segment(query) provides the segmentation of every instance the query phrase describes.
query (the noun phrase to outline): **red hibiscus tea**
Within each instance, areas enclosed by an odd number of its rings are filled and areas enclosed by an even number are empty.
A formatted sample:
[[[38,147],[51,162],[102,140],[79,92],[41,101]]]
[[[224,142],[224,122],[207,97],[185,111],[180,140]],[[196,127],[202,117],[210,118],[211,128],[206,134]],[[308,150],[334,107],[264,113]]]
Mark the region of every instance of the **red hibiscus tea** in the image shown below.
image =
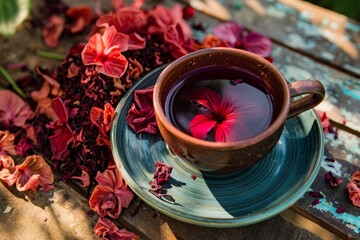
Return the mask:
[[[271,123],[273,119],[274,107],[272,98],[261,79],[243,69],[237,67],[219,66],[207,66],[188,73],[171,89],[166,99],[165,106],[165,114],[172,124],[182,131],[194,137],[210,141],[223,142],[241,141],[252,137],[264,131]]]

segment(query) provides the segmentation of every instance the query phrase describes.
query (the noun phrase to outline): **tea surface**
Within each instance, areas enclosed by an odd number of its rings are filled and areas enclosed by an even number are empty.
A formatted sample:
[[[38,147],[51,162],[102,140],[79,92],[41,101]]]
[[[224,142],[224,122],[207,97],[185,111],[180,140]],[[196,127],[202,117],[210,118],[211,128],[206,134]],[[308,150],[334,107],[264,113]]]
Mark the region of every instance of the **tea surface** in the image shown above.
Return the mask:
[[[169,120],[180,130],[194,137],[210,141],[224,142],[239,141],[251,138],[265,130],[272,123],[274,109],[271,96],[266,89],[262,80],[240,68],[221,66],[211,66],[198,69],[189,73],[173,87],[167,97],[165,105],[165,113]]]

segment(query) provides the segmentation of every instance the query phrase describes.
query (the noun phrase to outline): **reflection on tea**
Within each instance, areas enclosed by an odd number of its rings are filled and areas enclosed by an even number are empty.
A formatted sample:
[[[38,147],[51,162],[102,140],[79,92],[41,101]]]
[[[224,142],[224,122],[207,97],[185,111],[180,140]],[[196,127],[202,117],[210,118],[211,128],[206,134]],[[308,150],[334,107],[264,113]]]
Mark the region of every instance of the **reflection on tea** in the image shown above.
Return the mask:
[[[262,80],[250,73],[240,68],[235,67],[217,66],[209,66],[198,69],[187,74],[171,89],[166,99],[165,108],[165,114],[175,127],[184,132],[194,137],[210,141],[223,142],[241,141],[252,137],[264,131],[272,123],[274,110],[271,96],[264,85]]]

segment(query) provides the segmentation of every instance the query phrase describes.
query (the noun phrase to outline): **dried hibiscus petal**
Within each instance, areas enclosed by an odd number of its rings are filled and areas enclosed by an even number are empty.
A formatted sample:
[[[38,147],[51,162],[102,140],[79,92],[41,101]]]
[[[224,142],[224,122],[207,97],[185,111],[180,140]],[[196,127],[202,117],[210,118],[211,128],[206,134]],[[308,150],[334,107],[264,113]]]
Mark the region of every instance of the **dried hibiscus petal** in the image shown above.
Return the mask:
[[[159,130],[156,122],[152,99],[153,97],[153,87],[139,90],[135,90],[134,95],[134,102],[131,106],[126,117],[126,120],[129,126],[137,133],[141,133],[143,132],[153,134],[157,134]]]
[[[137,235],[124,229],[119,229],[110,219],[100,217],[98,221],[94,228],[95,235],[98,236],[102,236],[102,239],[117,239],[122,240],[120,239],[127,240],[133,240],[141,238]]]
[[[340,183],[341,185],[342,181],[340,178],[335,177],[332,173],[333,172],[327,172],[325,176],[326,179],[328,183],[332,186],[337,188],[339,185]]]
[[[351,181],[346,187],[349,193],[349,197],[352,202],[354,206],[360,207],[360,180],[360,172],[358,171],[356,171],[352,176]]]
[[[175,199],[171,196],[172,195],[166,194],[166,188],[162,185],[167,182],[169,178],[172,171],[172,167],[168,166],[165,163],[157,161],[155,163],[156,171],[154,174],[153,181],[150,182],[150,187],[149,191],[158,197],[169,203],[175,203]]]

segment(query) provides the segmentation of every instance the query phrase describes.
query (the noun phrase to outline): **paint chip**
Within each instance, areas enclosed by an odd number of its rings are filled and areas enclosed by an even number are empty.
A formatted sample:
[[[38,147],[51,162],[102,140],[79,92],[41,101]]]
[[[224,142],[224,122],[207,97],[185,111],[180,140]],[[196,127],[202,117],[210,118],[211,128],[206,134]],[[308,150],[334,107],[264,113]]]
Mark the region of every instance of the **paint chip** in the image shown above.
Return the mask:
[[[3,213],[5,213],[6,214],[11,212],[13,208],[9,206],[7,206]]]

